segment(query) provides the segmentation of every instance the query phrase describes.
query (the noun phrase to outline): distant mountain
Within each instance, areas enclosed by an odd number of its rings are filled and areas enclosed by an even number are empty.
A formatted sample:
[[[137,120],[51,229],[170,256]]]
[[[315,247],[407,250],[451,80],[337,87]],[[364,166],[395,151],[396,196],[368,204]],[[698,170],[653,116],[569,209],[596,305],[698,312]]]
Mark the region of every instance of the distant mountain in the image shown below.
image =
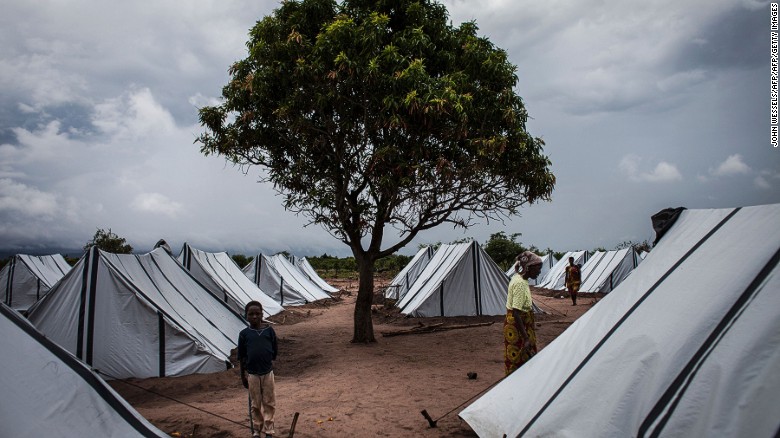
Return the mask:
[[[48,248],[34,247],[32,248],[0,248],[0,259],[5,259],[14,255],[19,254],[35,255],[37,256],[41,255],[60,254],[67,257],[80,258],[84,252],[82,248]]]

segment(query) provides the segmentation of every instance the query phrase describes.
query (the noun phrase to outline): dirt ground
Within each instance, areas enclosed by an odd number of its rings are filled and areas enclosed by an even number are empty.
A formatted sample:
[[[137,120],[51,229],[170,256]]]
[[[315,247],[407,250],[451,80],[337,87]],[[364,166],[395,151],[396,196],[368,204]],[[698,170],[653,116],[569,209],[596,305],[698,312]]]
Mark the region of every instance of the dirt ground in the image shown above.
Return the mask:
[[[288,309],[272,318],[279,341],[279,354],[275,366],[277,406],[275,437],[289,437],[295,413],[299,414],[294,431],[294,437],[410,436],[419,437],[472,437],[477,435],[456,414],[504,376],[502,325],[503,317],[407,318],[380,304],[375,304],[373,321],[377,342],[373,344],[351,344],[352,320],[358,282],[328,279],[329,283],[342,289],[340,296],[326,304],[313,304]],[[163,431],[175,437],[250,437],[247,391],[241,385],[238,370],[234,368],[221,373],[175,377],[111,382],[112,386],[146,418]],[[534,302],[548,314],[536,315],[539,348],[545,347],[597,301],[597,297],[581,297],[576,307],[559,292],[534,290]],[[470,327],[426,333],[386,336],[382,334],[438,324],[442,327],[465,326]],[[433,429],[420,413],[425,409],[438,425]],[[476,379],[470,379],[467,373],[476,373]],[[385,285],[378,280],[377,291]]]

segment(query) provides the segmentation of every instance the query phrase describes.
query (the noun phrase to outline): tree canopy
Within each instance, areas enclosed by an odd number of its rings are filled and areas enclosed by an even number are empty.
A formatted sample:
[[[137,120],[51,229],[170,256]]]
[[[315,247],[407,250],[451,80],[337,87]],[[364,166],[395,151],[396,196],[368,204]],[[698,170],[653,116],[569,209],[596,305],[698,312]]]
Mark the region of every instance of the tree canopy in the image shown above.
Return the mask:
[[[527,248],[516,240],[522,233],[514,233],[508,236],[503,232],[498,232],[491,235],[488,241],[482,246],[485,251],[504,271],[515,263],[517,255],[527,250],[531,250],[538,254],[539,250],[533,246]]]
[[[374,262],[407,245],[419,232],[446,223],[467,228],[478,220],[503,220],[528,203],[549,199],[555,183],[548,158],[543,154],[543,141],[526,132],[527,111],[514,89],[518,79],[505,51],[478,35],[475,22],[451,26],[445,6],[429,0],[346,0],[341,3],[328,0],[284,1],[273,14],[262,19],[250,30],[247,57],[228,68],[231,78],[222,91],[223,103],[200,109],[200,120],[206,131],[197,139],[204,154],[218,154],[239,165],[263,167],[261,181],[270,182],[283,198],[284,208],[308,217],[351,248],[362,278],[356,311],[356,340],[373,340],[373,335],[358,334],[358,306],[369,314],[363,331],[369,330]],[[398,238],[383,246],[386,231]]]
[[[98,229],[93,237],[83,248],[86,252],[91,246],[96,246],[100,249],[107,252],[119,254],[130,254],[133,250],[132,246],[128,244],[125,238],[120,237],[109,228],[108,230]]]

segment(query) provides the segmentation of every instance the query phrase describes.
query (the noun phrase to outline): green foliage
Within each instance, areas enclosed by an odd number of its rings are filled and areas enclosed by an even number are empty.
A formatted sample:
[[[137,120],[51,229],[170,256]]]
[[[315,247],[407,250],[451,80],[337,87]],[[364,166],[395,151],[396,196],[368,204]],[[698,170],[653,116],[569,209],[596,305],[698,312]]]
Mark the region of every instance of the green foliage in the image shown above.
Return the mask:
[[[351,278],[357,276],[357,265],[354,257],[339,258],[325,254],[319,257],[307,257],[307,259],[320,276],[325,276]],[[413,257],[400,255],[394,254],[378,260],[375,265],[375,272],[389,276],[393,276],[406,266]]]
[[[542,152],[543,141],[526,133],[525,124],[528,117],[521,98],[512,90],[517,83],[516,67],[508,62],[506,52],[477,34],[477,26],[472,21],[453,28],[444,6],[429,0],[376,1],[348,0],[341,3],[325,0],[285,1],[273,14],[260,20],[250,32],[247,57],[230,67],[231,80],[223,89],[224,104],[200,109],[200,120],[207,130],[198,139],[204,154],[219,154],[240,165],[260,165],[267,170],[267,178],[283,196],[285,208],[302,213],[351,247],[356,255],[374,260],[392,254],[414,238],[419,231],[447,222],[468,228],[475,217],[500,217],[513,214],[524,204],[550,198],[555,179],[549,169],[550,162]],[[382,228],[391,223],[404,234],[400,242],[381,250]],[[362,238],[371,235],[367,248],[362,248]]]
[[[231,257],[236,264],[241,268],[243,268],[249,264],[253,259],[253,257],[248,256],[241,254],[233,254],[235,255],[231,255]]]
[[[482,246],[486,253],[504,270],[508,269],[515,261],[517,255],[527,250],[529,250],[516,240],[522,233],[514,233],[508,236],[503,232],[498,232],[491,235],[487,242]]]
[[[92,239],[83,247],[84,251],[88,251],[90,247],[95,246],[104,251],[119,254],[130,254],[133,250],[132,246],[127,243],[125,238],[120,237],[109,228],[108,230],[98,229]]]
[[[517,83],[516,67],[509,62],[506,52],[478,34],[475,22],[452,26],[445,6],[430,0],[297,0],[287,0],[250,30],[247,57],[229,67],[230,81],[222,89],[223,104],[199,109],[199,118],[206,131],[196,139],[205,155],[218,154],[241,166],[257,165],[264,169],[262,181],[270,182],[282,196],[284,208],[304,215],[350,247],[361,276],[372,276],[376,262],[399,251],[421,232],[447,222],[468,229],[478,218],[499,220],[515,214],[522,205],[549,199],[555,183],[549,159],[543,153],[544,142],[525,131],[528,115],[520,97],[513,91]],[[355,342],[374,341],[370,319],[372,279],[362,277],[355,315]],[[398,230],[399,239],[382,247],[387,227]]]
[[[639,243],[634,242],[629,240],[630,241],[625,241],[617,245],[615,249],[617,250],[631,247],[638,253],[643,251],[648,252],[652,249],[651,243],[647,239]]]

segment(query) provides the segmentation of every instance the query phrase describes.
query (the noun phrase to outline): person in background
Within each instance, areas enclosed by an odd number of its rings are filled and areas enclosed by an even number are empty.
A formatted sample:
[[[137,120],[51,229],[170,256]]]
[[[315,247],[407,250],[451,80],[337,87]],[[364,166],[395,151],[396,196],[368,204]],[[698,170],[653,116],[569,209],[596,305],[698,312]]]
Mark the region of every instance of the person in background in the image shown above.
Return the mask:
[[[506,307],[507,311],[504,326],[504,340],[505,372],[507,376],[521,366],[537,353],[537,349],[532,299],[528,279],[537,278],[542,268],[542,258],[530,251],[526,251],[516,257],[515,274],[509,282]]]
[[[277,339],[274,329],[267,323],[263,322],[263,311],[262,304],[256,301],[251,301],[245,305],[246,318],[250,325],[239,333],[237,355],[240,366],[241,379],[244,387],[248,389],[251,402],[251,415],[254,426],[253,437],[259,437],[261,428],[266,438],[271,438],[274,433],[275,393],[275,386],[273,368],[273,361],[277,356],[278,350]]]
[[[577,296],[581,282],[581,273],[580,266],[575,264],[573,257],[569,257],[569,265],[565,269],[565,285],[570,295],[572,301],[572,305],[576,307]]]

